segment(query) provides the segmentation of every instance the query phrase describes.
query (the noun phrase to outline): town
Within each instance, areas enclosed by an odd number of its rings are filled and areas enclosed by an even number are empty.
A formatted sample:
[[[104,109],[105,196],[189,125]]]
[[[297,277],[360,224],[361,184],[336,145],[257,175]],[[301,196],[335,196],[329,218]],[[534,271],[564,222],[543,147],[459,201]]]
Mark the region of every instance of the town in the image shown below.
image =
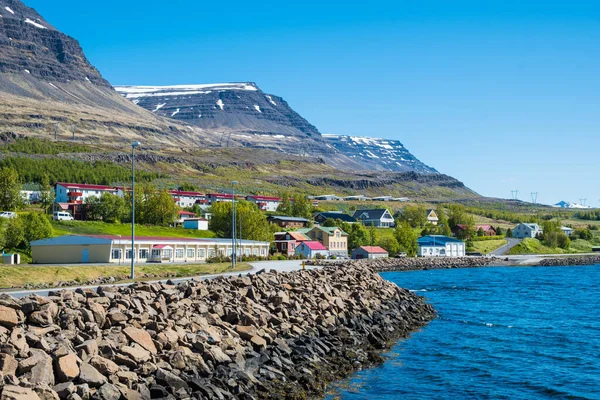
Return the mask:
[[[1,221],[5,234],[3,263],[21,263],[21,254],[32,263],[59,265],[86,263],[121,264],[130,263],[184,263],[229,262],[234,254],[238,260],[283,259],[369,259],[393,257],[462,257],[470,255],[503,254],[525,239],[541,239],[544,235],[544,228],[538,223],[522,222],[510,227],[475,222],[462,206],[454,205],[428,209],[405,198],[325,195],[311,196],[283,193],[281,197],[235,193],[234,183],[229,193],[208,193],[179,189],[160,189],[147,185],[139,185],[135,197],[137,223],[149,226],[163,226],[177,231],[176,237],[166,233],[136,236],[79,230],[72,234],[61,235],[49,223],[50,218],[55,226],[81,227],[98,223],[124,225],[131,222],[131,187],[58,182],[51,186],[47,184],[39,190],[18,190],[19,198],[12,202],[14,210],[3,211]],[[546,236],[554,238],[557,247],[565,248],[575,229],[546,223]],[[33,211],[15,212],[17,208],[40,206],[46,216],[36,219]],[[589,233],[578,228],[576,235],[584,237]],[[493,243],[499,249],[474,245]],[[32,224],[45,225],[45,229],[27,227]],[[397,204],[397,208],[387,207],[383,203]],[[2,175],[11,176],[12,172],[5,170]],[[352,203],[342,209],[341,203]],[[375,206],[363,207],[370,201]],[[9,195],[5,204],[10,208]]]

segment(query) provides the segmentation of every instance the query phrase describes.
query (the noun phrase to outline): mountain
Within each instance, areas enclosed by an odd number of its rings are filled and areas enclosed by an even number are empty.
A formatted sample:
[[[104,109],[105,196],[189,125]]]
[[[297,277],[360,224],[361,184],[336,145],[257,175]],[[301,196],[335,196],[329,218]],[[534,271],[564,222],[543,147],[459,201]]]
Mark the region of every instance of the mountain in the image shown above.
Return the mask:
[[[290,154],[324,157],[329,164],[348,170],[374,170],[404,172],[436,173],[437,171],[418,160],[398,141],[349,136],[323,135],[310,123],[290,107],[286,101],[278,95],[264,93],[254,82],[230,83],[163,86],[119,86],[115,88],[121,95],[156,115],[177,120],[200,128],[204,131],[216,132],[220,145],[227,147],[237,146],[280,150]]]
[[[401,142],[397,140],[363,137],[326,134],[322,136],[328,144],[352,159],[364,165],[365,169],[374,170],[404,172],[413,171],[421,173],[438,173],[435,169],[423,163],[408,151]]]
[[[50,137],[56,130],[58,138],[71,137],[74,128],[78,137],[88,140],[104,141],[110,139],[125,141],[150,137],[157,143],[166,143],[169,135],[169,142],[183,142],[190,133],[189,129],[170,120],[162,119],[122,98],[87,59],[79,43],[74,39],[57,30],[33,9],[28,7],[18,0],[0,0],[0,133]]]
[[[568,202],[564,201],[561,201],[557,203],[552,206],[558,208],[579,209],[584,209],[593,208],[590,206],[586,206],[581,204]]]

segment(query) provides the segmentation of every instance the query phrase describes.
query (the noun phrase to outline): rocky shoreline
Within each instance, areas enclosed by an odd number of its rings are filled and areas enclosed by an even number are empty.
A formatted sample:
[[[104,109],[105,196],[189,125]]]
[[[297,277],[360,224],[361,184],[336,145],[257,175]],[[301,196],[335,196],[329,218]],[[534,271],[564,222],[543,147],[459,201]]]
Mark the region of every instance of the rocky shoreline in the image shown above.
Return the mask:
[[[435,317],[435,310],[420,297],[381,278],[374,269],[363,265],[355,265],[344,268],[326,268],[288,273],[262,272],[252,275],[182,283],[178,285],[138,283],[125,287],[101,287],[97,290],[55,291],[48,297],[30,296],[17,300],[4,294],[0,296],[0,378],[1,399],[135,400],[140,399],[301,399],[322,396],[329,382],[346,376],[359,369],[382,362],[381,352],[397,339],[406,337]]]
[[[538,262],[537,266],[574,266],[593,265],[600,264],[600,255],[596,256],[591,256],[589,255],[587,256],[560,257],[554,258],[550,258],[544,259]]]
[[[333,261],[321,260],[310,261],[310,265],[345,267],[369,267],[374,269],[379,272],[406,271],[437,269],[464,268],[474,268],[493,265],[505,265],[505,259],[493,257],[430,257],[426,258],[422,257],[405,257],[401,258],[389,258]]]

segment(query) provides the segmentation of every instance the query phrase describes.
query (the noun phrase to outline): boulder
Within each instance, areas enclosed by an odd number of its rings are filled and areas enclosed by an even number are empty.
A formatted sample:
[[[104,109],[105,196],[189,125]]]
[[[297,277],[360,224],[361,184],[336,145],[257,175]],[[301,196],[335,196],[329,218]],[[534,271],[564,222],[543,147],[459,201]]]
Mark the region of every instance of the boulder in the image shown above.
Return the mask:
[[[5,385],[2,391],[2,395],[0,396],[0,400],[41,400],[39,396],[31,388],[27,388],[11,385]]]
[[[14,327],[18,324],[18,317],[17,313],[15,309],[0,305],[0,325],[10,329]]]
[[[157,349],[149,333],[141,329],[136,328],[132,327],[128,327],[123,330],[124,334],[132,341],[138,344],[153,354],[157,354]]]
[[[79,382],[88,384],[89,386],[97,388],[103,385],[107,380],[98,370],[89,364],[84,362],[80,367],[80,371],[78,379]]]
[[[56,376],[59,382],[64,382],[71,381],[78,377],[80,370],[79,365],[81,360],[79,358],[75,353],[71,353],[58,359],[56,362]]]

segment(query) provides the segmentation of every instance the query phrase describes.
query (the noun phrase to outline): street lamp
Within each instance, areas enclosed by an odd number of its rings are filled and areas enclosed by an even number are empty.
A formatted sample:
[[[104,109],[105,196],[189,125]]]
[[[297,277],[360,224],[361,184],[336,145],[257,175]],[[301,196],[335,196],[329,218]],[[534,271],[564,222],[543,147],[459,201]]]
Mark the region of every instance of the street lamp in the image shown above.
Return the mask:
[[[131,204],[131,239],[132,243],[131,266],[131,280],[135,279],[135,271],[134,267],[135,255],[135,202],[135,170],[134,151],[136,147],[141,146],[140,142],[136,141],[131,144],[132,150],[132,181]]]
[[[239,183],[237,181],[233,181],[232,184],[232,269],[235,269],[236,259],[237,254],[236,253],[236,227],[235,204],[235,185]]]

